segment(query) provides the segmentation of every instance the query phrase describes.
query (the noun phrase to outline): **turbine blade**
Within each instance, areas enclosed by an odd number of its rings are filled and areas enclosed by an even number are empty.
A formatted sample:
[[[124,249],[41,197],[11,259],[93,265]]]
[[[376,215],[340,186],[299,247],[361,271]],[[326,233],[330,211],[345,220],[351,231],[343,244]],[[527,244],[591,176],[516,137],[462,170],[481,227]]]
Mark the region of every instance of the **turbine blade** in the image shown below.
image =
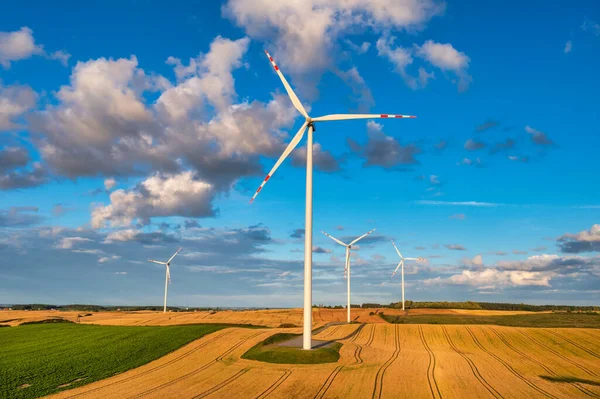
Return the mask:
[[[295,108],[306,118],[308,118],[308,115],[305,109],[293,90],[282,73],[269,53],[265,49],[265,52],[275,70],[282,82]]]
[[[170,268],[169,265],[166,265],[166,272],[169,284],[171,284],[170,272]]]
[[[330,238],[340,244],[341,245],[346,246],[348,245],[344,243],[340,240],[334,237],[323,231],[321,231],[324,235]]]
[[[349,245],[352,245],[365,237],[370,234],[374,231],[376,230],[374,229],[371,230],[365,234],[359,237],[350,243]]]
[[[404,260],[413,260],[417,261],[422,259],[420,258],[404,258]]]
[[[175,253],[166,263],[169,264],[177,255],[182,249],[182,247],[180,247]]]
[[[308,123],[306,121],[301,127],[275,164],[266,177],[255,193],[249,203],[252,203],[269,179],[270,179],[277,169],[285,159],[298,144],[302,138],[306,129]]]
[[[159,264],[166,265],[166,262],[157,261],[157,260],[148,259],[149,262],[151,262]]]
[[[400,257],[400,258],[404,258],[403,257],[398,249],[395,244],[393,240],[392,239],[392,243],[396,251]]]
[[[385,114],[332,114],[315,118],[311,119],[315,122],[330,121],[344,120],[363,119],[377,119],[381,118],[385,119],[388,118],[392,119],[401,118],[407,118],[413,119],[417,116],[407,115]]]
[[[393,277],[394,276],[401,265],[402,263],[402,259],[398,264],[391,277]]]
[[[345,271],[344,275],[346,279],[347,278],[348,268],[349,270],[350,258],[350,252],[348,249],[346,252],[346,258]]]

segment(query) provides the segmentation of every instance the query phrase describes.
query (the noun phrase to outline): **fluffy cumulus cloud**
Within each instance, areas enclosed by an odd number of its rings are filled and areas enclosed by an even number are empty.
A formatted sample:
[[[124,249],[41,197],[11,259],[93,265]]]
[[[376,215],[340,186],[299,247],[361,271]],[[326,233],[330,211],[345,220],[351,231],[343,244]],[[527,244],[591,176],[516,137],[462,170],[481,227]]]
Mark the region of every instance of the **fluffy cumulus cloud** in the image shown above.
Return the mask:
[[[435,42],[428,40],[421,46],[417,46],[417,54],[433,65],[445,72],[449,71],[454,73],[458,79],[457,84],[459,91],[465,91],[473,79],[467,72],[470,62],[470,58],[464,53],[457,50],[449,43],[444,44]]]
[[[17,85],[7,86],[2,86],[0,81],[0,131],[11,130],[23,127],[16,121],[22,116],[36,105],[38,95],[28,86]]]
[[[380,166],[386,169],[391,170],[397,169],[401,165],[411,165],[419,163],[415,156],[421,153],[421,149],[417,145],[413,144],[401,145],[399,141],[392,137],[385,134],[382,130],[383,126],[373,121],[367,122],[367,130],[368,140],[366,144],[362,145],[349,138],[348,143],[352,151],[356,153],[364,159],[364,166]]]
[[[29,155],[28,151],[23,148],[19,147],[8,147],[0,149],[0,172],[5,172],[5,171],[25,166],[29,163]]]
[[[500,261],[490,267],[484,267],[481,259],[463,262],[467,268],[460,273],[446,278],[438,277],[426,280],[426,284],[451,284],[472,286],[480,290],[499,289],[528,286],[551,287],[553,280],[568,278],[581,278],[587,276],[595,279],[600,273],[598,258],[589,258],[578,256],[564,256],[543,254],[529,257],[523,260],[509,261]]]
[[[567,253],[599,252],[600,252],[600,224],[594,224],[589,230],[585,230],[575,234],[568,233],[561,236],[558,240],[559,246],[561,251]]]
[[[216,211],[212,206],[212,200],[215,194],[214,186],[197,178],[191,170],[171,175],[156,174],[141,182],[136,188],[129,190],[118,189],[110,194],[110,205],[100,205],[93,209],[91,225],[95,228],[100,228],[109,224],[113,226],[130,226],[135,220],[146,225],[152,217],[163,216],[174,216],[201,217],[214,216]]]
[[[19,30],[10,32],[0,32],[0,65],[7,69],[9,68],[12,62],[29,58],[35,55],[41,55],[47,58],[60,61],[65,66],[67,63],[71,55],[61,50],[51,53],[47,53],[42,46],[36,43],[31,29],[27,27],[21,27]]]
[[[0,64],[6,68],[9,68],[11,62],[28,58],[36,54],[40,54],[43,52],[43,48],[35,43],[32,30],[26,27],[23,27],[18,30],[11,32],[0,32]]]
[[[247,34],[254,38],[273,43],[273,51],[293,75],[323,69],[332,62],[332,50],[342,36],[351,32],[365,31],[369,29],[377,31],[393,29],[397,30],[422,28],[424,23],[445,11],[445,3],[433,0],[379,0],[375,1],[363,0],[313,0],[290,2],[274,2],[266,0],[229,0],[223,8],[223,13],[244,28]]]

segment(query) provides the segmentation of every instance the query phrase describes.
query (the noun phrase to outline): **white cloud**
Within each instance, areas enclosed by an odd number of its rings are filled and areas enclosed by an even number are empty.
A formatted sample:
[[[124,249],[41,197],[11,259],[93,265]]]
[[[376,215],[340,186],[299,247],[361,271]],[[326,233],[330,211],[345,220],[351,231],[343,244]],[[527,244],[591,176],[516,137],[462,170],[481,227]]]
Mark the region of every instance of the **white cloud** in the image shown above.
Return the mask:
[[[102,228],[108,223],[112,226],[130,226],[135,219],[145,224],[149,222],[150,218],[158,216],[170,216],[175,215],[193,217],[212,216],[215,212],[211,203],[215,193],[212,185],[198,179],[191,170],[177,174],[169,175],[155,174],[143,181],[138,187],[128,191],[121,189],[112,192],[110,196],[111,203],[105,206],[101,205],[93,209],[91,223],[94,228]]]
[[[568,41],[567,41],[564,49],[564,53],[567,54],[571,52],[572,50],[572,41],[570,40]]]
[[[113,178],[108,178],[104,180],[104,186],[107,191],[109,191],[113,189],[116,185],[117,183],[115,179]]]
[[[392,47],[396,38],[395,37],[385,38],[383,37],[377,40],[376,46],[378,51],[378,55],[386,58],[393,64],[396,71],[401,75],[407,86],[412,89],[416,89],[419,87],[416,79],[407,73],[406,69],[408,65],[412,64],[413,60],[410,49],[399,47]]]
[[[21,27],[18,31],[10,32],[0,32],[0,64],[5,68],[9,68],[12,61],[16,61],[28,58],[35,54],[43,54],[43,47],[36,45],[33,35],[33,31],[27,27]]]
[[[445,3],[433,0],[315,0],[285,2],[274,2],[267,0],[230,0],[223,8],[223,13],[244,28],[246,33],[253,38],[274,43],[271,53],[285,66],[284,70],[296,76],[311,71],[321,71],[333,62],[331,50],[340,38],[347,33],[365,31],[369,29],[377,31],[388,29],[401,30],[406,29],[417,30],[434,16],[442,14],[445,10]]]
[[[63,237],[55,246],[56,248],[63,249],[71,249],[77,244],[87,242],[91,242],[92,240],[88,238],[82,237]]]
[[[36,105],[38,96],[29,86],[14,85],[5,87],[0,84],[0,131],[14,129],[18,128],[19,126],[16,120]]]
[[[37,45],[33,36],[33,31],[27,27],[21,27],[19,30],[11,32],[0,32],[0,63],[5,69],[9,68],[12,62],[29,58],[35,55],[45,56],[46,58],[59,61],[66,66],[70,57],[70,54],[62,50],[47,54],[42,45]]]
[[[131,229],[127,229],[125,230],[121,230],[112,232],[107,235],[104,241],[105,243],[120,242],[125,242],[134,240],[137,235],[141,233],[139,230]]]
[[[104,263],[109,262],[115,260],[117,260],[121,258],[122,257],[117,255],[113,255],[111,256],[101,257],[98,259],[98,263]]]
[[[459,91],[463,91],[467,89],[472,80],[471,76],[467,72],[470,62],[470,58],[464,53],[457,50],[449,43],[444,44],[435,42],[428,40],[421,46],[415,46],[417,55],[427,60],[428,62],[444,71],[451,71],[455,73],[459,79],[458,84]]]

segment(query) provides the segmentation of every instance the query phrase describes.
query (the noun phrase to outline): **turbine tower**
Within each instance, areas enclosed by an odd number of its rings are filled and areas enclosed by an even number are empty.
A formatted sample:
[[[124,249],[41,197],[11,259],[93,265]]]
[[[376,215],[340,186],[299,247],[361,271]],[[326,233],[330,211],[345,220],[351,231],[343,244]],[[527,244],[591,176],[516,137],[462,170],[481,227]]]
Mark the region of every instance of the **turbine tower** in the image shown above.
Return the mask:
[[[320,231],[325,235],[346,248],[346,257],[345,263],[344,276],[347,280],[347,322],[350,323],[351,319],[351,310],[350,312],[351,305],[351,301],[350,278],[351,275],[350,270],[350,252],[352,245],[373,232],[376,229],[373,229],[365,234],[357,238],[348,244],[347,244],[323,231]]]
[[[252,203],[267,182],[285,159],[298,144],[301,140],[306,130],[308,130],[307,143],[306,168],[305,239],[304,258],[304,300],[303,323],[303,349],[308,350],[312,348],[311,334],[312,322],[312,217],[312,195],[313,189],[312,185],[313,171],[313,133],[315,129],[315,123],[340,120],[386,118],[415,118],[415,116],[407,115],[377,114],[333,114],[315,118],[311,118],[285,78],[269,53],[264,51],[284,86],[286,91],[294,106],[305,119],[305,121],[259,187],[250,201]]]
[[[166,274],[165,281],[164,307],[164,313],[166,313],[167,309],[167,298],[168,286],[171,282],[170,275],[170,266],[171,262],[182,249],[181,246],[172,256],[167,262],[163,262],[155,260],[149,259],[147,260],[150,262],[165,265]]]
[[[401,259],[399,263],[394,272],[393,272],[391,278],[395,275],[397,271],[400,266],[402,267],[401,272],[402,280],[401,278],[402,284],[402,309],[404,312],[405,308],[405,299],[404,278],[404,260],[411,260],[420,261],[424,259],[425,258],[418,257],[420,258],[404,258],[392,240],[392,243],[396,251],[397,252]]]

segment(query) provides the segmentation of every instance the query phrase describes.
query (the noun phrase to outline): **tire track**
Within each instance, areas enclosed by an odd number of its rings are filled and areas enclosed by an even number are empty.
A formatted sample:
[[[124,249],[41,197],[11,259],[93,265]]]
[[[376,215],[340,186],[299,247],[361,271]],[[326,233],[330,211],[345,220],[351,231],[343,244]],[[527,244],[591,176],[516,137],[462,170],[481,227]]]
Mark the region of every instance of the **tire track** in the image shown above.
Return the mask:
[[[354,342],[360,334],[361,332],[364,328],[366,324],[363,323],[356,329],[352,336],[349,340],[349,342]]]
[[[256,399],[263,399],[267,397],[273,393],[292,373],[292,371],[288,369],[286,369],[281,377],[278,379],[270,386],[264,391],[255,398]]]
[[[157,392],[159,390],[172,385],[187,378],[200,372],[222,361],[223,358],[228,355],[243,344],[248,340],[252,339],[259,335],[265,333],[261,331],[250,336],[237,343],[216,358],[200,367],[178,377],[170,380],[164,383],[143,392],[137,394],[129,398],[135,398],[139,398],[151,393]]]
[[[553,331],[549,330],[545,330],[545,331],[558,338],[562,339],[567,342],[587,353],[592,356],[598,359],[600,359],[600,355],[593,351],[589,349],[588,349],[581,345],[575,342],[570,339],[563,336]]]
[[[96,388],[90,389],[84,392],[69,396],[66,398],[73,398],[103,389],[107,387],[112,386],[148,375],[150,373],[164,368],[184,358],[189,356],[208,345],[224,336],[228,335],[234,331],[229,329],[218,335],[219,336],[214,336],[210,339],[194,348],[172,359],[167,362],[144,371],[144,372],[116,381],[106,384]]]
[[[442,326],[442,331],[445,337],[452,349],[464,359],[466,360],[472,372],[475,377],[486,389],[490,394],[496,398],[503,398],[503,396],[493,387],[485,379],[481,374],[479,370],[473,361],[463,352],[458,349],[452,340],[445,326]]]
[[[524,377],[520,374],[508,363],[495,354],[484,347],[477,338],[469,327],[465,325],[465,328],[471,336],[474,341],[479,348],[502,364],[505,368],[515,376],[521,380],[530,387],[535,390],[539,393],[549,398],[557,399],[557,397],[546,391]]]
[[[376,326],[374,323],[373,326],[370,332],[370,335],[365,346],[369,346],[370,347],[372,343],[374,338],[374,334]]]
[[[216,392],[236,380],[250,370],[250,368],[246,368],[241,370],[237,373],[227,379],[216,385],[212,388],[197,395],[192,398],[195,399],[203,398],[215,392]]]
[[[555,350],[531,336],[525,333],[520,330],[516,330],[524,336],[541,347],[552,353],[563,360],[569,363],[583,371],[589,375],[598,377],[598,374],[590,370],[584,366],[571,359],[570,359],[559,352]]]
[[[323,398],[326,393],[341,370],[344,366],[337,366],[331,373],[326,380],[317,393],[314,397],[314,399],[319,399]]]
[[[353,334],[351,338],[350,337],[349,342],[351,342],[356,346],[354,354],[354,359],[355,357],[356,364],[362,364],[363,360],[361,356],[363,346],[355,342],[361,333],[364,328],[366,324],[361,324]]]
[[[516,353],[536,364],[543,369],[549,374],[555,376],[559,375],[540,361],[531,357],[525,353],[521,351],[516,348],[505,339],[500,332],[499,332],[494,328],[490,326],[489,328],[505,345]],[[586,387],[579,383],[574,382],[569,384],[583,393],[591,397],[600,398],[600,395],[588,390]]]
[[[325,332],[326,333],[321,335],[321,338],[325,338],[329,337],[338,331],[342,326],[340,325],[327,329],[329,330]]]
[[[394,337],[395,349],[393,353],[389,359],[380,367],[376,375],[374,385],[372,397],[373,399],[376,398],[380,399],[382,397],[384,377],[386,371],[389,367],[398,357],[401,350],[400,343],[400,339],[398,331],[398,326],[394,326]]]
[[[427,373],[427,377],[430,390],[433,398],[435,399],[442,398],[442,396],[435,378],[435,370],[436,360],[435,356],[433,352],[428,345],[425,339],[423,331],[420,324],[418,327],[420,339],[429,355],[429,361]]]

